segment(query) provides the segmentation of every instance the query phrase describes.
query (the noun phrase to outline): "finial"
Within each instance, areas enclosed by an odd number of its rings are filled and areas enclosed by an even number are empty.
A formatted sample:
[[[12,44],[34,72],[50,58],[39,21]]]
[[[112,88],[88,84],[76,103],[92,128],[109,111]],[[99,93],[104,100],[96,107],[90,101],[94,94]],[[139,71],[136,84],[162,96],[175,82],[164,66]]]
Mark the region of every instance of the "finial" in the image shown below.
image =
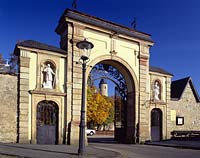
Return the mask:
[[[77,9],[77,0],[73,0],[72,4],[72,8]]]
[[[131,26],[134,28],[132,29],[136,29],[137,24],[136,19],[137,21],[136,17],[134,17],[133,22],[132,21]]]

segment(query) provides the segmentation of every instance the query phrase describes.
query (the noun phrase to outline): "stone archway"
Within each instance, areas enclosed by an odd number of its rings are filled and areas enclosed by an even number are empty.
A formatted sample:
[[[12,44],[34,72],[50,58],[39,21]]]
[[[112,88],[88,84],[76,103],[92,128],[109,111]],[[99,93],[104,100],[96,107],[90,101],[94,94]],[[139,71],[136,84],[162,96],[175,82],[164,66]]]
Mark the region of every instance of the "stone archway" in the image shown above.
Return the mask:
[[[46,101],[46,100],[38,103],[37,108],[37,113],[36,130],[36,134],[37,144],[58,144],[58,109],[59,111],[58,106],[55,102],[51,101]]]
[[[90,63],[95,63],[94,66],[93,67],[98,64],[103,64],[108,66],[109,65],[113,67],[119,71],[119,73],[121,73],[125,81],[126,87],[126,91],[124,95],[121,96],[119,89],[116,92],[115,90],[115,95],[117,95],[123,98],[125,94],[125,98],[126,99],[122,99],[123,101],[123,107],[120,112],[123,116],[124,117],[123,122],[123,126],[119,126],[117,127],[115,123],[115,140],[116,140],[123,143],[135,143],[136,141],[136,120],[137,116],[136,111],[137,107],[136,104],[137,100],[136,98],[137,94],[136,89],[137,83],[136,78],[134,73],[127,63],[125,62],[121,59],[116,60],[107,58],[106,59],[104,55],[103,59],[102,57],[97,59],[96,61],[97,62],[93,61]],[[101,61],[97,61],[100,59],[101,59]],[[115,112],[116,114],[116,110],[115,108]]]

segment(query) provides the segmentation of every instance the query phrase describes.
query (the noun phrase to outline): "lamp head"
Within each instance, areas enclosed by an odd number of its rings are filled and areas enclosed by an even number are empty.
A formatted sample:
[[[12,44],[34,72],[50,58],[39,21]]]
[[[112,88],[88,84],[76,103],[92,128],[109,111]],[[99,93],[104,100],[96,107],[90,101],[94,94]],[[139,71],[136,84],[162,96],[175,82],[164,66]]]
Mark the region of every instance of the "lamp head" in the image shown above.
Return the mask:
[[[82,41],[77,42],[76,47],[77,45],[77,49],[78,47],[81,51],[81,59],[84,60],[88,60],[91,52],[91,49],[95,46],[93,44],[85,39]]]

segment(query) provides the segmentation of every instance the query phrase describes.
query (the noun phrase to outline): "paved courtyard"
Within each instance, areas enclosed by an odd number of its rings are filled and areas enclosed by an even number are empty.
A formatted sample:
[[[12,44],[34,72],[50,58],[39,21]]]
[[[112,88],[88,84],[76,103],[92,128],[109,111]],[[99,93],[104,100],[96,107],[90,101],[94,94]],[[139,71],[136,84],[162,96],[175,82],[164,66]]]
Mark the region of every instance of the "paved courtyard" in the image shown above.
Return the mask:
[[[199,158],[200,152],[200,141],[167,141],[152,143],[148,145],[128,144],[120,144],[114,141],[112,136],[101,136],[97,135],[95,136],[89,137],[89,144],[86,148],[87,152],[86,158],[144,158]],[[42,145],[20,144],[4,144],[0,143],[0,158],[67,158],[78,158],[77,150],[77,146],[59,145]]]
[[[4,155],[0,154],[0,158],[19,158],[21,157],[12,156]]]

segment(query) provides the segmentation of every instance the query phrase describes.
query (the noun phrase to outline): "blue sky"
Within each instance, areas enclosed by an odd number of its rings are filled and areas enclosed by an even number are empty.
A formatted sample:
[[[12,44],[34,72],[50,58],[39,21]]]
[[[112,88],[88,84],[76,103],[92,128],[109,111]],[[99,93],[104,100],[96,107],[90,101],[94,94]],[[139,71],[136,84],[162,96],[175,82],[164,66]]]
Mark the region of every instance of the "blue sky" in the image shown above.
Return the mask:
[[[173,74],[175,79],[191,76],[196,89],[200,92],[200,77],[198,68],[200,68],[200,7],[200,0],[128,0],[124,1],[118,0],[77,0],[78,4],[78,10],[82,12],[124,25],[129,27],[135,16],[137,19],[137,30],[151,34],[155,44],[150,51],[151,59],[150,64],[153,66],[157,66],[165,69]],[[59,36],[54,31],[58,23],[58,21],[64,10],[71,7],[72,0],[0,0],[0,52],[5,56],[3,57],[8,58],[8,54],[14,50],[15,45],[18,40],[25,40],[29,39],[36,40],[41,42],[59,47]]]

